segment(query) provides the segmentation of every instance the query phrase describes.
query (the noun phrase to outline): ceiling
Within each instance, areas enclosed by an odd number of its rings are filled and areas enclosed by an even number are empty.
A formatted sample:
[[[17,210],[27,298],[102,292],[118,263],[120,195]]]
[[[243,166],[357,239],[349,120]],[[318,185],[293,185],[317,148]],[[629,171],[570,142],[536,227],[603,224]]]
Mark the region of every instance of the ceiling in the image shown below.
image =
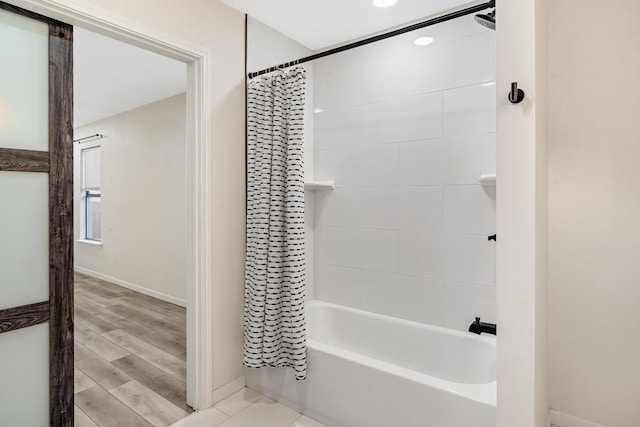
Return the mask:
[[[186,88],[186,64],[116,40],[74,26],[74,128],[111,116],[184,92]]]
[[[419,20],[446,10],[458,7],[469,2],[469,0],[398,0],[395,5],[384,8],[374,7],[372,0],[223,0],[229,5],[253,17],[312,50],[317,50],[356,39],[391,28]]]

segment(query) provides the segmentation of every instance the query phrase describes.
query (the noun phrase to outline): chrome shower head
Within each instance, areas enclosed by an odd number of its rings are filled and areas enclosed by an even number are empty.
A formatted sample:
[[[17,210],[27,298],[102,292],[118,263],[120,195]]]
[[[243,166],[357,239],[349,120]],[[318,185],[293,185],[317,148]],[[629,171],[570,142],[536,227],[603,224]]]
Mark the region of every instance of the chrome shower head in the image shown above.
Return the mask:
[[[494,8],[494,10],[486,14],[479,14],[475,15],[475,18],[476,22],[483,26],[492,30],[496,30],[496,11]]]

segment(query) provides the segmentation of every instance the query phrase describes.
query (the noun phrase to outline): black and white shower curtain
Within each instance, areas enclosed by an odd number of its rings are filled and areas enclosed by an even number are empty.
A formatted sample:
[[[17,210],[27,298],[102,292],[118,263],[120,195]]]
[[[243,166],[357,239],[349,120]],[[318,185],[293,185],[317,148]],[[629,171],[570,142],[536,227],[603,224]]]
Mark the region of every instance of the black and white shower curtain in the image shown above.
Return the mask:
[[[288,71],[280,71],[252,80],[248,90],[247,234],[244,321],[245,342],[244,349],[244,364],[248,367],[293,367],[296,379],[304,379],[306,375],[306,342],[304,308],[305,264],[304,211],[303,124],[305,93],[305,70],[301,67]]]

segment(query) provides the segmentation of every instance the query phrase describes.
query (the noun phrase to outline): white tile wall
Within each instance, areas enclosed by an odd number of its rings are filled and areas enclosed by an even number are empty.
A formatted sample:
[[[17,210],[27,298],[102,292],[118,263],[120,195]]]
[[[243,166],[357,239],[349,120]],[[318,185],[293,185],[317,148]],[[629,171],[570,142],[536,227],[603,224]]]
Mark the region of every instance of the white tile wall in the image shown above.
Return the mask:
[[[362,167],[364,160],[363,155],[364,151],[361,149],[350,149],[330,150],[322,151],[317,149],[314,154],[315,179],[320,180],[334,180],[337,186],[341,187],[350,186],[359,186],[364,182],[363,178]]]
[[[361,107],[355,107],[344,109],[331,109],[325,106],[321,107],[322,104],[316,104],[316,108],[324,110],[314,114],[314,127],[315,125],[314,138],[315,150],[354,148],[358,147],[362,139],[363,129]]]
[[[488,287],[445,281],[443,289],[444,293],[444,326],[455,329],[467,331],[470,323],[469,314],[483,318],[482,321],[495,323],[496,299],[495,287]]]
[[[318,265],[323,263],[348,267],[367,269],[378,271],[398,271],[398,232],[393,230],[315,226],[315,260]]]
[[[359,240],[360,230],[355,228],[316,226],[314,235],[315,241],[315,264],[316,268],[323,263],[356,268],[360,267],[359,262],[360,256],[359,251],[361,246]]]
[[[397,187],[374,187],[370,188],[365,188],[361,189],[362,205],[361,226],[369,228],[390,229],[395,229],[399,228],[399,211],[397,208],[399,193]]]
[[[361,66],[355,70],[357,74],[352,86],[354,93],[354,104],[359,105],[373,103],[378,101],[390,99],[395,97],[398,90],[398,82],[396,78],[389,82],[389,77],[397,75],[399,65],[397,61],[391,60],[383,55],[372,56],[366,63],[370,66],[364,71]]]
[[[443,92],[443,123],[444,133],[446,137],[466,135],[476,135],[486,133],[495,132],[496,91],[494,82],[492,82],[448,90]]]
[[[479,175],[496,172],[496,160],[495,143],[496,137],[495,133],[488,133],[486,134],[477,134],[443,140],[441,142],[443,146],[444,156],[442,160],[442,180],[450,185],[465,184],[477,184]]]
[[[320,300],[356,308],[361,307],[361,270],[357,268],[345,267],[321,263],[315,265],[316,279],[324,285],[315,289],[315,298]]]
[[[362,220],[361,226],[368,228],[374,228],[408,230],[431,232],[441,231],[443,222],[443,201],[442,186],[417,186],[415,187],[373,187],[361,189],[362,211],[361,216]]]
[[[439,68],[448,70],[444,74],[444,78],[442,88],[453,88],[466,86],[484,82],[494,82],[495,68],[494,37],[494,33],[490,32],[484,32],[477,35],[456,40],[440,45],[442,64]]]
[[[334,179],[337,187],[334,191],[317,192],[314,197],[315,271],[314,298],[422,322],[466,330],[476,315],[493,321],[495,310],[495,244],[486,238],[495,232],[495,193],[485,191],[477,182],[480,175],[495,172],[495,60],[494,33],[483,28],[467,17],[316,61],[314,65],[314,86],[315,107],[325,111],[315,114],[315,137],[314,166],[316,179]],[[434,44],[424,47],[414,46],[413,39],[423,35],[434,37]]]
[[[398,183],[401,185],[442,185],[445,173],[446,165],[444,159],[445,141],[441,139],[411,142],[396,144],[398,151],[398,163],[402,166],[398,168]]]
[[[330,226],[356,227],[360,226],[361,216],[361,198],[360,189],[355,187],[343,187],[330,191],[321,191],[316,193],[313,201],[314,205],[315,225]]]
[[[442,29],[442,37],[443,41],[448,41],[457,39],[481,33],[487,33],[486,29],[476,24],[473,15],[468,15],[468,16],[449,21]]]
[[[411,231],[400,231],[399,246],[400,255],[399,271],[404,274],[435,278],[443,278],[443,237],[442,233],[423,233]]]
[[[394,230],[366,229],[360,229],[359,242],[359,267],[366,270],[382,271],[393,272],[398,271],[398,232]]]
[[[473,185],[444,186],[444,227],[446,232],[467,233],[474,233],[487,235],[495,233],[495,200],[487,196],[481,185],[477,184]]]
[[[367,148],[360,150],[361,161],[360,168],[361,185],[380,187],[394,185],[398,184],[398,150],[396,145],[392,144],[384,144]]]
[[[438,138],[442,136],[443,116],[442,104],[443,100],[441,92],[437,92],[392,99],[380,102],[368,104],[361,107],[362,143],[367,145]]]
[[[362,278],[362,298],[361,307],[366,310],[425,323],[443,325],[443,284],[442,280],[410,276],[392,273],[383,273],[371,271],[363,271]],[[404,298],[398,298],[399,293]]]
[[[442,188],[438,186],[426,186],[420,187],[400,187],[398,190],[398,196],[396,204],[399,218],[398,227],[401,230],[412,230],[422,232],[434,232],[441,231],[443,222],[443,197]]]
[[[398,92],[404,96],[428,92],[441,91],[445,89],[461,87],[494,80],[495,59],[493,34],[485,32],[472,37],[468,37],[448,42],[443,42],[412,50],[398,55],[399,73],[397,77],[399,83]]]
[[[450,280],[484,285],[493,286],[495,282],[495,244],[487,240],[487,235],[478,235],[455,233],[451,233],[443,235],[443,277]]]

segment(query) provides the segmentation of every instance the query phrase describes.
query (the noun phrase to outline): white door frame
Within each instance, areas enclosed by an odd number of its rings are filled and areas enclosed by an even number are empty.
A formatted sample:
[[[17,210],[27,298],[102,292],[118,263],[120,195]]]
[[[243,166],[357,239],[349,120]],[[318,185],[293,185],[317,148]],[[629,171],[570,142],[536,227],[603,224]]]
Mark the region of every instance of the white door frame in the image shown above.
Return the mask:
[[[187,195],[187,278],[187,403],[196,409],[206,409],[212,405],[213,374],[212,339],[212,282],[211,265],[212,223],[210,181],[211,171],[210,132],[211,78],[210,69],[211,51],[149,28],[101,8],[74,0],[3,0],[15,5],[75,26],[79,26],[115,39],[149,50],[188,64],[187,93],[187,142],[186,147]]]

